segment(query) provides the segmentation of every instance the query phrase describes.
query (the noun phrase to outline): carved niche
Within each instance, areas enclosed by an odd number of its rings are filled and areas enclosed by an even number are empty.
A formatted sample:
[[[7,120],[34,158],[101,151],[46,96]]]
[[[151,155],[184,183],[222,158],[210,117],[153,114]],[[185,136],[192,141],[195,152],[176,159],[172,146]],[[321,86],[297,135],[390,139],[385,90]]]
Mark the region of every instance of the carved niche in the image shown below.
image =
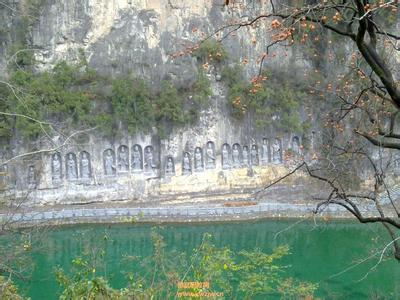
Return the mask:
[[[167,176],[171,176],[175,175],[175,167],[173,158],[170,156],[168,156],[165,163],[165,175]]]
[[[60,153],[54,153],[52,156],[52,177],[53,183],[58,183],[61,181],[62,177],[62,166],[61,157]]]
[[[194,169],[196,172],[200,172],[204,170],[203,155],[201,147],[197,147],[195,148],[194,157]]]
[[[0,190],[4,190],[8,188],[10,183],[10,176],[8,168],[8,166],[6,163],[2,163],[2,161],[6,161],[6,154],[2,152],[0,152]]]
[[[36,185],[36,174],[34,165],[32,165],[28,166],[27,182],[29,186],[32,186]]]
[[[317,136],[315,131],[313,131],[311,132],[310,141],[310,147],[312,151],[315,151],[316,149]]]
[[[227,169],[231,168],[231,152],[230,145],[226,143],[222,145],[221,155],[222,161],[222,167],[223,169]]]
[[[136,144],[132,147],[132,171],[135,172],[141,172],[143,169],[143,157],[142,148],[140,145]]]
[[[275,138],[273,143],[272,146],[272,162],[276,164],[282,163],[282,145],[280,139],[276,138]]]
[[[249,149],[247,145],[245,145],[244,147],[243,145],[242,156],[242,164],[244,167],[248,167],[249,165]]]
[[[240,144],[236,143],[232,145],[232,165],[234,168],[238,168],[241,167],[241,149]]]
[[[113,150],[111,149],[106,149],[103,154],[104,173],[107,176],[114,176],[116,173],[115,154]]]
[[[266,138],[264,138],[262,142],[261,151],[261,161],[263,165],[267,164],[269,161],[269,140]]]
[[[258,148],[256,144],[253,144],[251,148],[251,164],[255,166],[259,165]]]
[[[216,166],[215,146],[215,145],[212,141],[208,141],[206,145],[205,156],[205,165],[206,169],[214,169]]]
[[[154,169],[156,168],[156,165],[154,161],[154,151],[152,146],[146,146],[144,150],[144,169],[146,173],[154,173]]]
[[[10,174],[9,165],[5,163],[4,163],[0,165],[0,190],[4,190],[10,188],[12,183]]]
[[[129,149],[127,146],[123,145],[121,145],[118,149],[118,171],[121,172],[128,172],[129,170]]]
[[[182,174],[185,175],[190,175],[192,172],[191,160],[189,152],[185,152],[183,153],[182,162]]]
[[[299,137],[295,136],[292,139],[292,147],[291,147],[293,152],[297,155],[301,155],[301,149]]]
[[[88,152],[84,151],[83,150],[80,154],[80,178],[83,179],[90,179],[92,176],[90,155]]]
[[[77,173],[77,164],[76,155],[73,153],[68,153],[66,156],[66,176],[68,180],[75,180],[78,178]]]

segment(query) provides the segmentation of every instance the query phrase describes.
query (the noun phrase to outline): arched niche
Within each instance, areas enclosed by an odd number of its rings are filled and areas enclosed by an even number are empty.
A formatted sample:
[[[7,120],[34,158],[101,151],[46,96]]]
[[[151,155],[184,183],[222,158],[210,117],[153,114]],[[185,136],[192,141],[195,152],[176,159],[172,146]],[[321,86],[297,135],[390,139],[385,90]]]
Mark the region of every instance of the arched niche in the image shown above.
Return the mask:
[[[248,167],[250,164],[250,158],[249,147],[246,145],[244,145],[242,149],[242,166],[244,167]]]
[[[205,159],[204,160],[205,165],[206,169],[213,169],[216,167],[216,163],[215,146],[214,142],[210,141],[209,140],[206,144],[206,148],[204,152]]]
[[[204,170],[203,152],[202,148],[200,147],[196,147],[194,153],[194,169],[196,172],[200,172]]]
[[[250,152],[251,164],[255,166],[259,165],[259,159],[258,148],[257,144],[253,144],[251,147]]]
[[[268,138],[263,138],[260,151],[261,161],[264,165],[268,163],[270,159],[270,142]]]
[[[189,152],[184,152],[182,156],[182,175],[190,175],[192,172],[192,164],[191,157]]]
[[[113,176],[117,173],[116,172],[115,153],[113,149],[109,148],[109,149],[104,150],[103,154],[103,158],[104,174],[107,176]]]
[[[65,162],[66,176],[66,178],[69,180],[75,180],[78,178],[77,161],[76,154],[71,152],[70,152],[66,154]]]
[[[27,179],[27,184],[31,186],[36,184],[36,172],[35,167],[34,165],[30,165],[28,166]]]
[[[242,151],[241,147],[239,143],[236,143],[232,145],[232,165],[234,168],[238,168],[241,167],[242,161]]]
[[[275,138],[272,145],[272,158],[271,158],[273,163],[278,164],[282,163],[282,143],[280,139],[279,138]]]
[[[134,144],[131,151],[132,171],[135,172],[141,172],[143,169],[143,154],[142,147],[138,144]]]
[[[92,176],[91,155],[86,151],[81,151],[79,155],[80,159],[80,178],[83,179],[90,179]]]
[[[52,171],[52,178],[54,184],[54,182],[56,183],[60,182],[62,178],[62,163],[61,154],[57,152],[52,155],[52,165],[51,163]]]
[[[165,176],[171,176],[175,175],[175,165],[174,160],[172,156],[167,156],[166,158],[164,172],[165,172]]]
[[[128,172],[129,170],[129,148],[125,145],[121,145],[118,149],[117,161],[118,171],[121,172]]]
[[[153,172],[156,167],[154,155],[154,150],[153,146],[149,145],[144,148],[144,171],[147,173],[153,173]]]
[[[228,143],[224,143],[221,148],[221,159],[222,167],[223,169],[227,169],[231,168],[231,149],[229,144]]]
[[[300,140],[298,136],[294,136],[292,139],[291,146],[292,151],[296,154],[299,155],[301,154],[301,147]]]

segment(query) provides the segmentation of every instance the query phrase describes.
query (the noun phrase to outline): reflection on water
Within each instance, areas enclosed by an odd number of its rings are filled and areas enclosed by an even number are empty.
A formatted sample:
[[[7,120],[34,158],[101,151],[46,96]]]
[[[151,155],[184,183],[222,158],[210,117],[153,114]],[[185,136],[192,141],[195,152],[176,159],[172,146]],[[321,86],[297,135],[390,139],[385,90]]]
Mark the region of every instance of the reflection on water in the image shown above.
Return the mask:
[[[291,220],[280,221],[268,220],[256,222],[199,224],[163,225],[156,230],[164,236],[168,251],[189,252],[200,244],[203,234],[207,232],[213,234],[215,246],[229,246],[234,251],[258,248],[267,252],[282,244],[289,244],[292,254],[284,259],[283,263],[291,267],[288,270],[290,276],[303,281],[320,282],[317,296],[359,299],[364,299],[374,294],[385,295],[391,299],[395,299],[396,295],[400,295],[400,269],[397,262],[390,257],[381,263],[378,268],[365,279],[358,282],[377,261],[371,260],[336,277],[330,277],[381,248],[388,239],[386,232],[378,225],[363,225],[347,222],[321,223],[316,228],[312,222],[301,222],[296,224]],[[74,257],[81,255],[85,250],[95,253],[97,249],[106,248],[105,272],[114,287],[119,288],[127,284],[122,273],[133,270],[137,265],[126,263],[125,256],[138,256],[142,259],[152,254],[151,225],[88,225],[56,228],[50,232],[43,251],[33,257],[37,263],[32,282],[23,284],[28,295],[34,299],[54,299],[58,289],[54,279],[53,267],[60,266],[68,270]]]

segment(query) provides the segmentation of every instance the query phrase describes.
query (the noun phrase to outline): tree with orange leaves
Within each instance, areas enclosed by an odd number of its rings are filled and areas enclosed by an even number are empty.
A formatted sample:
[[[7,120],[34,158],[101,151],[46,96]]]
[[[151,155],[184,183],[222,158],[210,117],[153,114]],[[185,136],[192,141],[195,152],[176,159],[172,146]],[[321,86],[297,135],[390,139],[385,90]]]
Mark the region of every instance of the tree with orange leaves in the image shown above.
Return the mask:
[[[263,26],[269,27],[270,42],[265,45],[266,52],[258,61],[260,65],[258,77],[264,74],[264,65],[273,47],[301,44],[314,48],[313,56],[325,61],[328,71],[336,64],[343,65],[344,71],[332,82],[320,78],[312,81],[310,74],[305,74],[305,79],[310,81],[310,95],[317,96],[326,101],[324,119],[326,137],[320,155],[313,154],[320,159],[312,165],[303,161],[294,170],[305,170],[311,177],[320,181],[328,186],[328,192],[322,197],[318,198],[315,213],[319,213],[326,207],[334,204],[344,208],[362,223],[381,223],[387,230],[392,240],[395,258],[400,260],[399,232],[400,228],[400,201],[389,187],[390,182],[395,182],[393,174],[399,171],[392,169],[400,166],[395,159],[400,148],[399,114],[400,110],[400,37],[399,0],[324,0],[290,1],[286,2],[268,0],[268,11],[253,9],[251,17],[246,13],[242,20],[222,27],[220,31],[227,32],[225,38],[244,28]],[[332,39],[349,46],[345,57],[341,60],[327,49],[333,45]],[[373,204],[374,210],[368,215],[360,209],[364,203]],[[259,81],[254,79],[252,92],[258,93]],[[347,186],[349,182],[363,182],[364,186]],[[280,178],[274,185],[284,178]]]

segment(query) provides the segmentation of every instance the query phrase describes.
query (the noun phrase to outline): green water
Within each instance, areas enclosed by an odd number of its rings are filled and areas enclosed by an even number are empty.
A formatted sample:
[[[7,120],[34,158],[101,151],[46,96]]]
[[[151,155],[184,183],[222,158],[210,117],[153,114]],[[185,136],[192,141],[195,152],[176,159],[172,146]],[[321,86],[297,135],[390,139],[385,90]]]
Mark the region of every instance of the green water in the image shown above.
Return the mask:
[[[268,220],[263,221],[240,223],[225,223],[164,225],[161,231],[168,246],[167,251],[189,252],[200,243],[204,233],[211,233],[215,238],[216,246],[227,246],[236,251],[244,249],[250,250],[257,247],[267,252],[282,244],[289,244],[292,254],[284,259],[284,264],[291,266],[288,270],[290,276],[303,281],[319,282],[319,288],[316,295],[325,299],[368,299],[375,295],[384,295],[389,299],[400,299],[400,264],[390,257],[385,258],[380,265],[364,279],[359,281],[376,262],[378,257],[368,261],[338,276],[331,278],[334,274],[342,271],[356,262],[369,256],[375,251],[379,250],[388,240],[387,234],[380,225],[362,225],[351,222],[318,223],[316,228],[314,223],[289,220],[282,221]],[[36,266],[31,281],[20,284],[23,292],[34,300],[57,299],[59,289],[54,278],[54,267],[60,266],[67,270],[71,267],[71,259],[81,254],[84,249],[96,249],[105,243],[104,236],[108,236],[106,244],[105,274],[116,289],[127,284],[122,273],[133,268],[122,259],[125,255],[145,257],[152,252],[151,225],[80,225],[59,227],[49,231],[39,253],[32,254]],[[274,235],[283,230],[278,236]]]

